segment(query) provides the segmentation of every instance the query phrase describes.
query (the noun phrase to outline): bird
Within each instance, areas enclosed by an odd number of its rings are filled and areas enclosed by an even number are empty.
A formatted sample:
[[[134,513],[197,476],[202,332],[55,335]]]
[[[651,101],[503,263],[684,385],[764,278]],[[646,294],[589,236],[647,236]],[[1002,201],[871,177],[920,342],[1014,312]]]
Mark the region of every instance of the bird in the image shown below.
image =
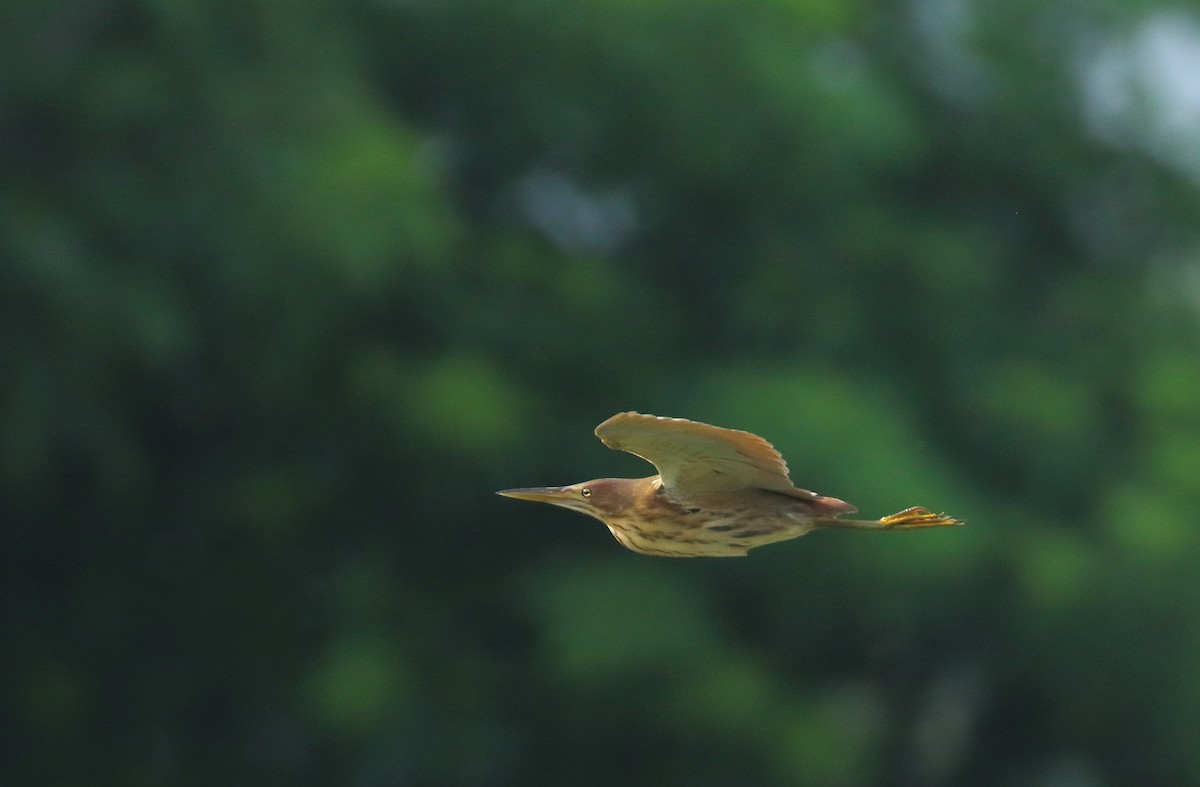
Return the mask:
[[[846,529],[905,530],[960,525],[963,521],[916,506],[876,520],[840,518],[858,511],[853,504],[794,486],[783,457],[768,441],[752,433],[684,419],[622,411],[601,423],[594,432],[607,447],[633,454],[653,464],[659,473],[645,478],[603,478],[565,486],[506,489],[496,493],[509,498],[546,503],[589,515],[603,522],[621,545],[643,555],[670,557],[743,557],[752,548],[799,537],[817,529]]]

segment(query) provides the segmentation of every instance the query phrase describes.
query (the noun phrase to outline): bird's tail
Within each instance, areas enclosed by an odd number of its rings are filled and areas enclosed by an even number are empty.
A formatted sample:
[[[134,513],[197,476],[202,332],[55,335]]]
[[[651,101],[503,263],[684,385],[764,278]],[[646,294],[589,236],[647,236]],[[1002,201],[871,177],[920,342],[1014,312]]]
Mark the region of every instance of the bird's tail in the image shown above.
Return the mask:
[[[822,528],[875,529],[899,530],[961,525],[963,521],[941,514],[935,514],[922,507],[912,507],[897,513],[874,520],[839,519],[834,516],[816,519],[817,526]]]

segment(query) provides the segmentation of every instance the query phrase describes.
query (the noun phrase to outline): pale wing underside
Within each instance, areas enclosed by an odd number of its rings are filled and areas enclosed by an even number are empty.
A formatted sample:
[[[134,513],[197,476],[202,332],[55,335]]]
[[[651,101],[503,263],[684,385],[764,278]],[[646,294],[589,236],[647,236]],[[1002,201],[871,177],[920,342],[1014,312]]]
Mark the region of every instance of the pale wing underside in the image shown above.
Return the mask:
[[[815,493],[795,487],[789,478],[787,465],[776,449],[764,439],[748,432],[717,427],[684,419],[659,417],[626,411],[611,417],[596,428],[596,434],[607,447],[635,454],[651,463],[658,469],[667,492],[696,493],[753,488],[765,489],[802,498],[815,498]]]

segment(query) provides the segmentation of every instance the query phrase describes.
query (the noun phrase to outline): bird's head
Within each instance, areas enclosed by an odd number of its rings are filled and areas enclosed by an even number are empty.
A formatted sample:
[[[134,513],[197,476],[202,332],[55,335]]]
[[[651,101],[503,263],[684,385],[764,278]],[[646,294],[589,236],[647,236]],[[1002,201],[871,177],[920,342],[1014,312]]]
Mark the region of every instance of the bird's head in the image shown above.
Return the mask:
[[[546,503],[580,512],[604,521],[611,515],[618,514],[631,504],[637,491],[634,486],[638,479],[598,479],[566,486],[525,488],[503,490],[496,494],[512,498]]]

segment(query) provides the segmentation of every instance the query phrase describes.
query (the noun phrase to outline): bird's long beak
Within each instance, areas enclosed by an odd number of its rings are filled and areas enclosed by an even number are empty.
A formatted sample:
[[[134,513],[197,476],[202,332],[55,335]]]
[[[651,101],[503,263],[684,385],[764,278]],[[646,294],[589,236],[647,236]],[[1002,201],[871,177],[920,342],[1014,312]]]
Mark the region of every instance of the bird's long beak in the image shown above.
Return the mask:
[[[516,499],[555,504],[561,504],[568,494],[566,487],[535,487],[533,488],[521,488],[498,491],[499,495]]]

